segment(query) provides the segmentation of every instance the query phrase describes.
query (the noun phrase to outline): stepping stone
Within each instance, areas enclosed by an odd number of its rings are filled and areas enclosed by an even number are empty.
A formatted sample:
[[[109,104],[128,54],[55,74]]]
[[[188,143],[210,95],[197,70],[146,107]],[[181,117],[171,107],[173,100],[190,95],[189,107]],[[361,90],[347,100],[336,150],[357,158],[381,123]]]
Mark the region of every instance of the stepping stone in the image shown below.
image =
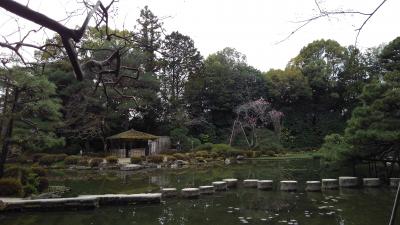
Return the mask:
[[[200,195],[200,189],[198,188],[185,188],[181,190],[181,195],[186,198],[198,198]]]
[[[236,187],[237,185],[238,179],[232,178],[226,178],[228,179],[223,179],[223,181],[227,183],[227,187],[230,188]]]
[[[271,190],[273,187],[273,180],[259,180],[257,183],[257,188],[261,190]]]
[[[379,187],[381,183],[379,178],[363,178],[363,186],[368,187]]]
[[[215,190],[214,186],[199,186],[200,194],[209,195],[214,193],[215,191]]]
[[[162,197],[167,197],[165,198],[173,197],[177,196],[178,193],[176,188],[162,188],[161,193],[162,193]]]
[[[342,187],[349,188],[353,187],[357,187],[358,185],[358,179],[357,177],[341,176],[343,177],[339,177],[339,186]]]
[[[306,181],[306,189],[304,190],[312,192],[321,191],[321,182],[319,181]]]
[[[299,182],[292,180],[286,180],[284,181],[280,181],[280,190],[285,191],[296,191],[297,189],[297,183]]]
[[[213,187],[214,185],[215,191],[226,191],[227,189],[227,183],[223,181],[214,181],[216,182],[212,182]]]
[[[244,187],[254,188],[258,188],[257,187],[258,180],[256,179],[245,179],[247,180],[243,180],[243,183]]]
[[[338,187],[338,180],[336,179],[323,179],[321,180],[322,182],[322,189],[337,189]]]

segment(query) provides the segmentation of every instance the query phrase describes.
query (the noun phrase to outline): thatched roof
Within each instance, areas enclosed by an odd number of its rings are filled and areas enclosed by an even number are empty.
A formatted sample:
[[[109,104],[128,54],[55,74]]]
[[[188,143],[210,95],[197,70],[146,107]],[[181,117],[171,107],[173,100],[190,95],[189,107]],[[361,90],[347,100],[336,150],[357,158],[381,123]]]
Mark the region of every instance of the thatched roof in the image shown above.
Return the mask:
[[[134,130],[135,129],[133,129],[126,131],[109,137],[106,139],[117,140],[127,140],[125,141],[134,140],[154,140],[158,138],[158,136]]]

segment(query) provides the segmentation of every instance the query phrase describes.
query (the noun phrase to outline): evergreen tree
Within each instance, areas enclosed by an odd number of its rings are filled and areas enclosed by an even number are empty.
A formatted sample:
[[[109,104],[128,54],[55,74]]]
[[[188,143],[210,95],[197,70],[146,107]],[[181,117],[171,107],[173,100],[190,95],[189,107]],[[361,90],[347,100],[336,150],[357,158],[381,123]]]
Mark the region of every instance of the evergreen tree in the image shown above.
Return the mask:
[[[158,71],[157,53],[161,47],[162,39],[161,37],[163,29],[162,28],[162,24],[159,20],[147,6],[145,6],[140,12],[140,17],[137,21],[138,25],[134,34],[134,42],[136,42],[139,49],[144,53],[145,57],[145,71],[152,73]]]
[[[56,131],[62,124],[61,119],[60,106],[60,100],[54,97],[56,93],[56,89],[55,85],[48,81],[46,76],[32,74],[19,68],[14,68],[9,71],[2,71],[0,75],[0,84],[2,89],[6,90],[3,101],[3,105],[1,117],[2,128],[1,137],[1,141],[2,149],[0,161],[0,178],[3,174],[5,160],[9,152],[11,145],[20,147],[24,151],[28,150],[33,151],[43,150],[64,146],[64,138],[56,136]]]
[[[172,32],[171,34],[166,36],[163,42],[162,53],[162,68],[160,72],[160,77],[162,89],[161,91],[167,112],[167,119],[182,122],[182,118],[177,118],[178,114],[184,110],[183,99],[184,89],[189,77],[198,75],[199,72],[202,66],[202,57],[199,52],[194,46],[193,40],[188,36],[183,35],[178,32]]]

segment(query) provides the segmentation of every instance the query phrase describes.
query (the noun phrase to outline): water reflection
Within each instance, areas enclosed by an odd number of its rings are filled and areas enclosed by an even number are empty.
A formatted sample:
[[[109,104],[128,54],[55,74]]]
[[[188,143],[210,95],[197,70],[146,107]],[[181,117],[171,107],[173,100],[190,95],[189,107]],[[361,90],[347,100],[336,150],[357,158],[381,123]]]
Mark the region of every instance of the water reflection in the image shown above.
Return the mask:
[[[9,214],[0,214],[0,224],[15,225],[112,225],[140,224],[151,225],[218,225],[261,224],[344,225],[367,225],[386,224],[389,217],[394,191],[389,188],[371,188],[331,190],[318,193],[301,191],[295,192],[286,192],[276,191],[276,187],[271,191],[262,191],[255,189],[248,189],[240,186],[226,192],[219,192],[211,196],[204,196],[195,200],[177,199],[166,199],[162,204],[150,205],[135,205],[120,207],[103,207],[90,211],[39,213]],[[241,179],[255,178],[262,179],[273,179],[276,185],[280,179],[297,179],[301,185],[307,180],[317,180],[323,177],[335,177],[339,175],[334,173],[321,170],[317,161],[309,160],[298,160],[294,161],[257,161],[244,165],[222,166],[214,168],[201,168],[145,171],[139,172],[105,172],[99,173],[91,171],[80,172],[72,171],[63,171],[65,179],[59,179],[59,175],[54,177],[51,183],[73,187],[73,191],[70,195],[102,193],[134,193],[150,191],[158,191],[160,187],[175,187],[179,188],[193,186],[204,185],[224,178],[233,177]],[[340,175],[350,175],[344,172],[340,170]],[[300,186],[300,191],[305,187]]]

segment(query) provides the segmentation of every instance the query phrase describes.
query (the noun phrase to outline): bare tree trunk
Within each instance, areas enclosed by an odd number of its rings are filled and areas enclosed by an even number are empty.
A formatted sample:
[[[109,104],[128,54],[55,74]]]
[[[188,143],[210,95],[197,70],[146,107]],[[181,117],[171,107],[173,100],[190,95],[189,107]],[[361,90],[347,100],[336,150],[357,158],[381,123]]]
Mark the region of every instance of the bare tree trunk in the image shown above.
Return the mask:
[[[107,153],[107,143],[105,131],[104,127],[105,123],[105,121],[103,117],[100,127],[101,127],[101,138],[103,146],[103,149],[104,153]]]
[[[6,87],[4,96],[3,107],[2,111],[3,117],[0,122],[0,129],[3,128],[3,125],[5,122],[6,115],[8,106],[7,101],[8,103],[9,91],[9,86],[10,85],[6,84]],[[1,133],[1,129],[0,131]]]
[[[14,121],[14,114],[16,110],[16,106],[18,102],[19,95],[19,91],[17,88],[14,92],[14,97],[9,117],[6,127],[2,130],[2,136],[3,138],[2,143],[2,147],[0,159],[0,178],[2,178],[4,174],[4,168],[7,157],[9,151],[9,147],[11,140],[13,127]]]

